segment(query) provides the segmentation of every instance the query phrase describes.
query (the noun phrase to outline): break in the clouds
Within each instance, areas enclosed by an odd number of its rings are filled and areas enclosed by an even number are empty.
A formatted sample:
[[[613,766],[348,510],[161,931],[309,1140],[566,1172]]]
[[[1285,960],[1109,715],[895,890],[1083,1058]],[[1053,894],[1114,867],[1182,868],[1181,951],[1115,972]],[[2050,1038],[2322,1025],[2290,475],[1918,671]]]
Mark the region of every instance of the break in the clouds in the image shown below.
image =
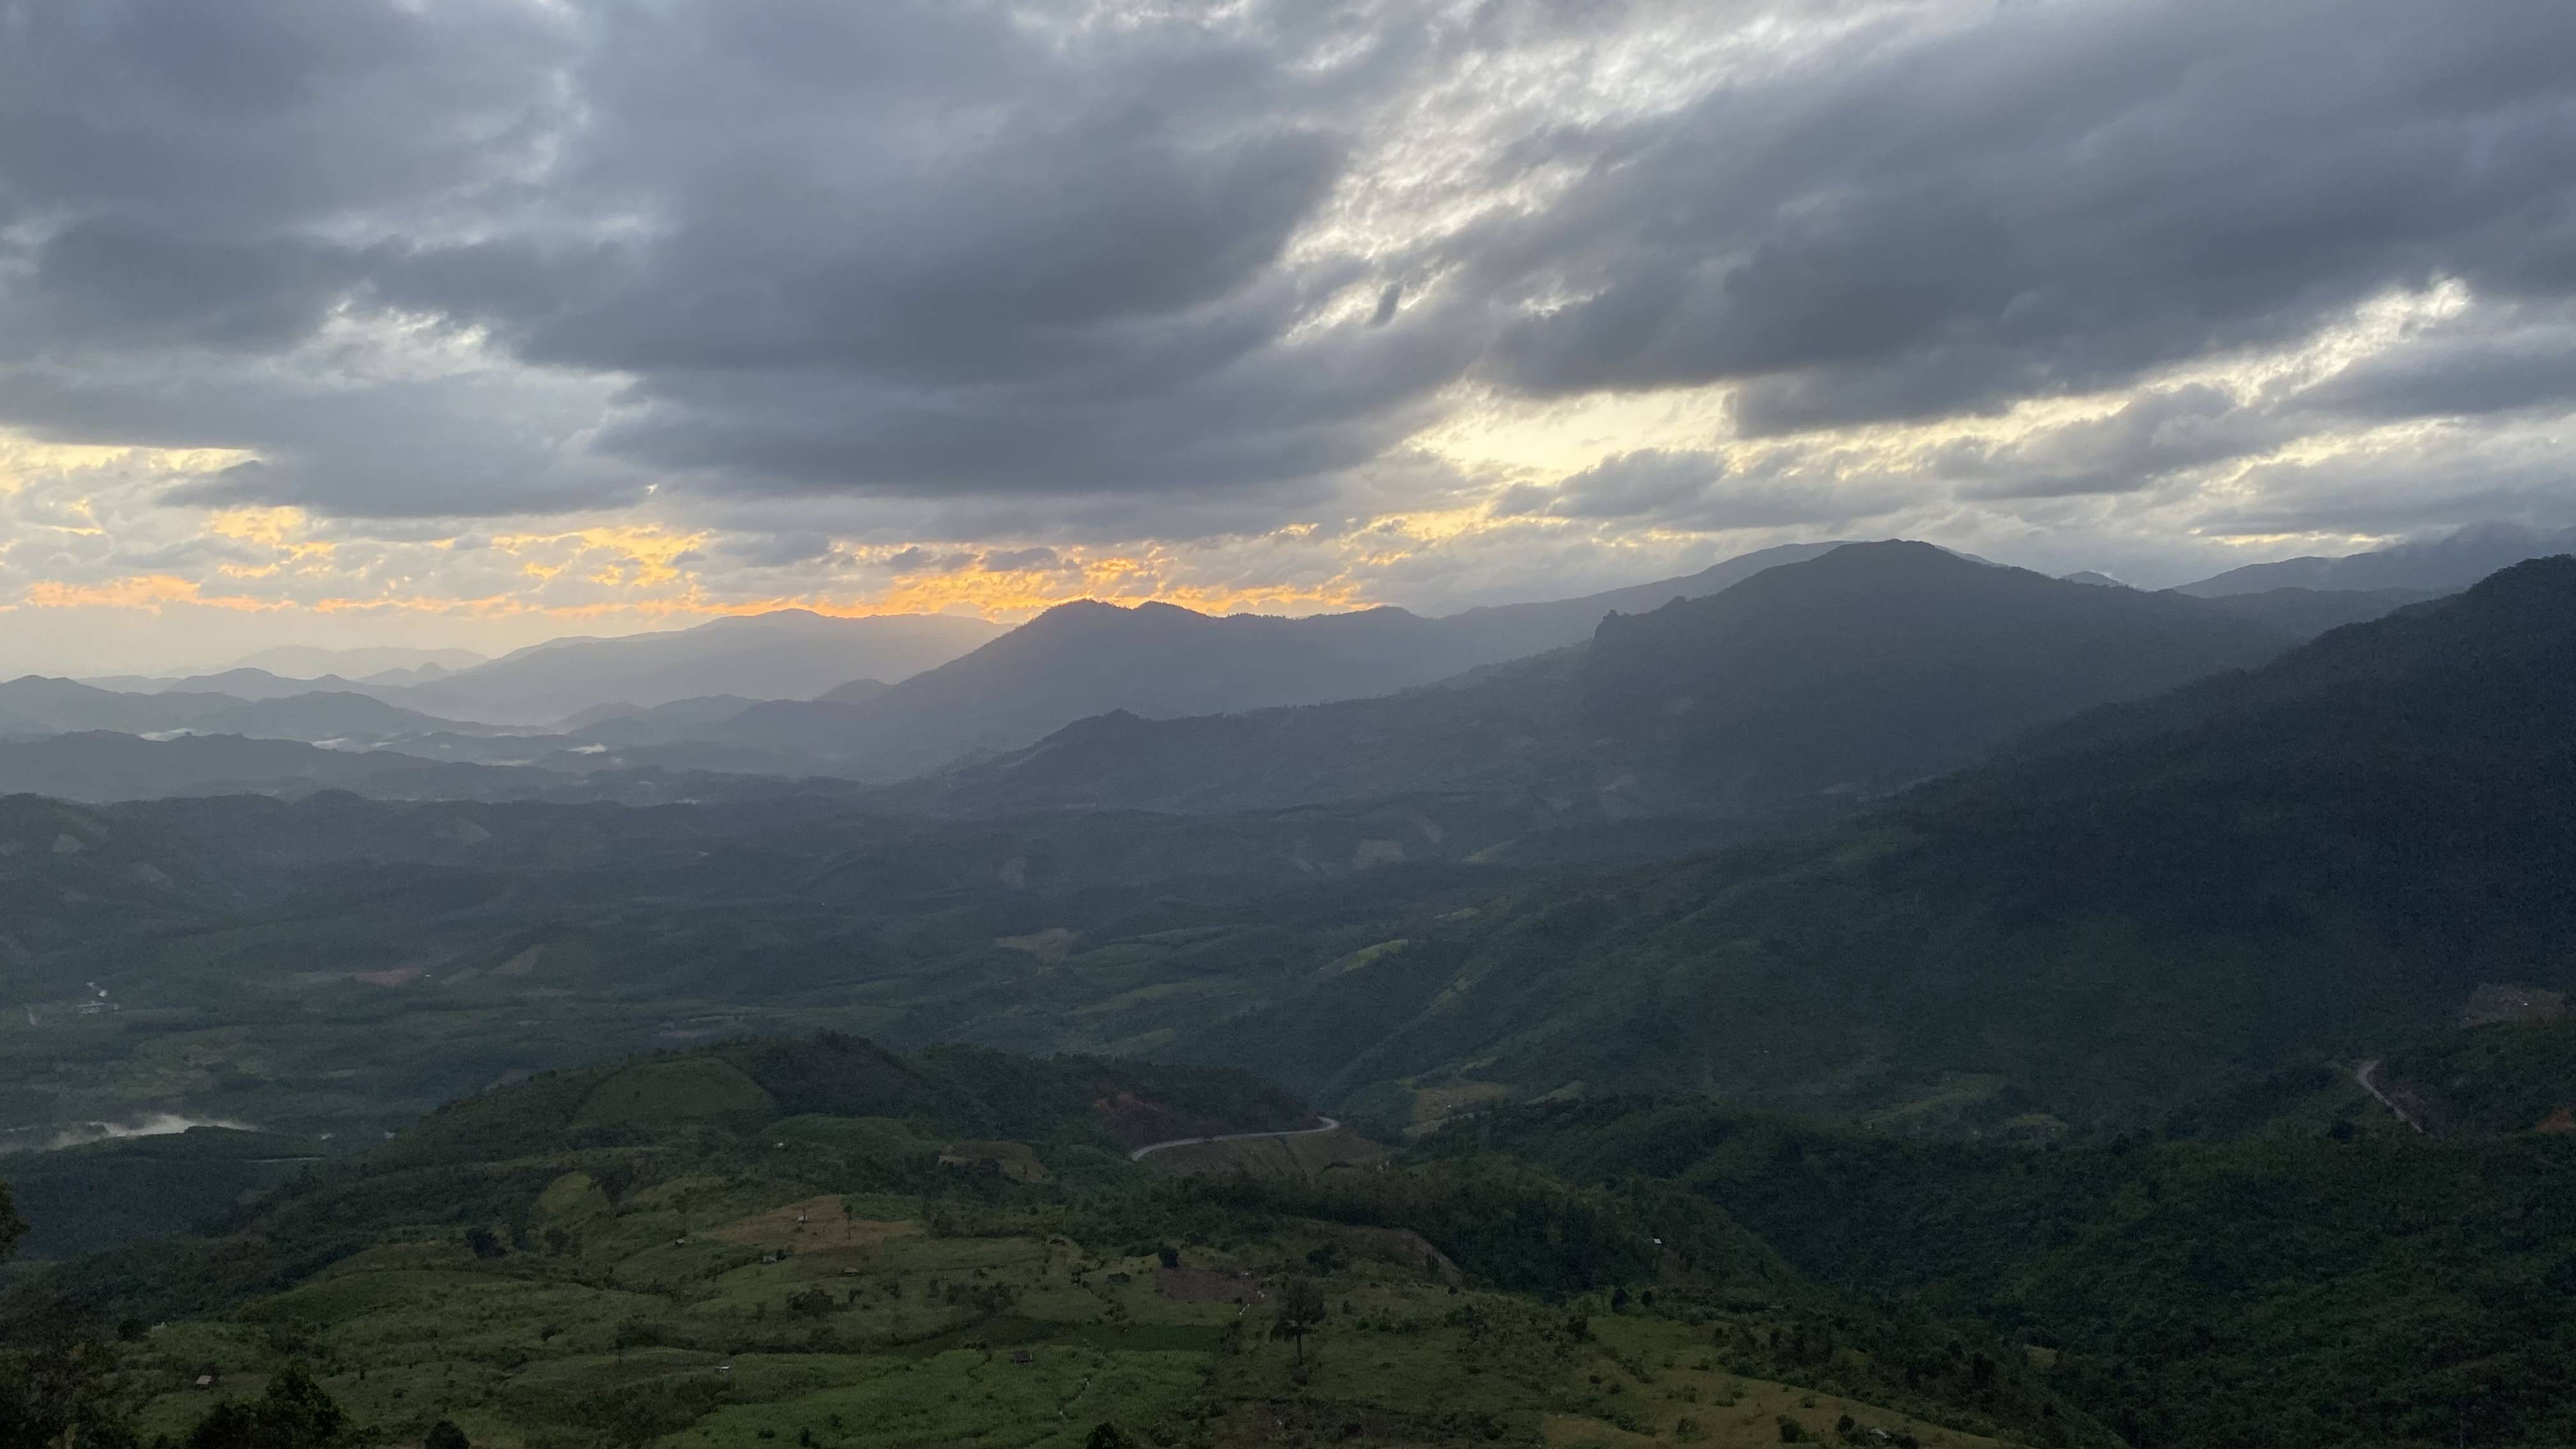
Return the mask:
[[[1436,607],[1619,582],[1785,536],[1912,532],[2016,560],[2169,572],[2494,518],[2576,521],[2561,445],[2576,398],[2576,10],[2559,0],[2014,0],[2010,3],[1648,3],[846,4],[809,0],[0,0],[0,427],[11,436],[0,602],[216,599],[253,609],[440,612],[459,622],[643,607],[686,614],[781,600],[1013,610],[1076,590],[1313,607],[1381,598]],[[577,566],[524,541],[585,539]]]

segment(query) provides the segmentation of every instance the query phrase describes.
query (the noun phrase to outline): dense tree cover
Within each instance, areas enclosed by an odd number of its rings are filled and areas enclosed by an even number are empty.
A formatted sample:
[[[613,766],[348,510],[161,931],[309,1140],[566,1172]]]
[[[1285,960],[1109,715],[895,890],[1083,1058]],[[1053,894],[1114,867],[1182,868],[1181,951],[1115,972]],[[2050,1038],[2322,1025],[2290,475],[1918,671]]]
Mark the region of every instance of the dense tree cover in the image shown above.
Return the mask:
[[[2576,1127],[2576,1049],[2576,1019],[2562,1017],[2552,1020],[2499,1022],[2441,1036],[2385,1059],[2375,1076],[2385,1089],[2401,1094],[2429,1131],[2439,1135],[2501,1133],[2527,1129],[2567,1130]]]
[[[1107,1150],[1208,1131],[1286,1128],[1307,1117],[1300,1101],[1241,1072],[1079,1056],[1033,1059],[961,1045],[934,1046],[906,1056],[844,1034],[828,1032],[809,1037],[753,1039],[543,1076],[509,1091],[465,1099],[433,1113],[387,1151],[396,1160],[489,1160],[518,1151],[550,1151],[569,1144],[613,1145],[662,1137],[676,1127],[701,1124],[744,1133],[776,1119],[796,1117],[887,1118],[915,1122],[926,1132],[957,1137],[1079,1142]]]
[[[1666,1282],[1685,1294],[1739,1306],[1768,1307],[1800,1301],[1805,1288],[1776,1254],[1707,1201],[1660,1183],[1637,1181],[1579,1187],[1508,1156],[1485,1155],[1420,1163],[1402,1171],[1334,1171],[1312,1179],[1225,1174],[1122,1187],[1084,1198],[1062,1219],[1066,1232],[1113,1247],[1255,1232],[1284,1219],[1310,1219],[1413,1233],[1476,1284],[1558,1300],[1620,1284]]]
[[[2540,1134],[2442,1141],[2405,1135],[2281,1137],[2218,1143],[2131,1138],[2066,1150],[1904,1139],[1730,1112],[1709,1103],[1601,1102],[1513,1109],[1452,1130],[1435,1151],[1510,1151],[1581,1182],[1651,1173],[1721,1206],[1808,1275],[1858,1291],[1901,1295],[1939,1315],[1971,1318],[2053,1356],[2052,1383],[2138,1445],[2576,1443],[2576,1246],[2576,1139]]]
[[[180,1133],[136,1137],[13,1156],[7,1164],[25,1216],[34,1226],[25,1247],[32,1256],[69,1257],[135,1239],[178,1232],[227,1215],[242,1198],[279,1184],[328,1151],[327,1142],[203,1125]]]
[[[0,1449],[53,1449],[69,1441],[102,1449],[131,1449],[136,1442],[124,1408],[114,1396],[116,1349],[93,1316],[52,1294],[21,1289],[0,1305]]]
[[[44,1288],[21,1288],[0,1301],[0,1449],[50,1449],[72,1442],[100,1449],[132,1449],[134,1436],[111,1392],[115,1355],[93,1316]],[[16,1215],[8,1185],[0,1182],[0,1263],[5,1261],[27,1226]]]

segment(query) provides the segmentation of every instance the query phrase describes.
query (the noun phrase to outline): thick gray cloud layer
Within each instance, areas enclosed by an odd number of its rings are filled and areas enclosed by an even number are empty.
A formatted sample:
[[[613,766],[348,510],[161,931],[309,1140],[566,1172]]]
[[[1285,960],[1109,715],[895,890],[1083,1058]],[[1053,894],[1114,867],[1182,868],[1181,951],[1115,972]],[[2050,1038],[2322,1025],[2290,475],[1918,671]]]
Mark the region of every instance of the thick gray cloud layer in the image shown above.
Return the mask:
[[[0,422],[54,438],[243,447],[262,460],[191,485],[190,500],[287,502],[348,516],[507,514],[680,494],[1052,502],[1069,517],[1112,500],[1233,498],[1223,516],[1253,523],[1313,509],[1468,392],[1523,399],[1728,383],[1740,438],[1999,411],[2019,401],[2126,388],[2193,361],[2298,342],[2388,290],[2464,286],[2470,310],[2413,344],[2272,396],[2190,385],[2140,395],[2095,421],[2015,443],[1965,442],[1921,465],[1911,484],[1972,501],[2120,495],[2329,426],[2576,408],[2576,7],[2559,0],[2187,0],[1795,6],[1772,47],[1719,47],[1666,94],[1625,94],[1603,54],[1657,25],[1755,36],[1755,10],[1637,4],[1261,5],[1210,15],[974,4],[719,0],[543,5],[502,0],[0,0]],[[1628,452],[1502,514],[1712,530],[1882,515],[1896,486],[1787,462],[1757,471],[1700,453]]]
[[[1754,433],[1993,407],[2019,397],[2114,385],[2144,370],[2216,350],[2292,339],[2377,290],[2450,275],[2505,295],[2561,292],[2576,282],[2575,7],[2539,0],[2425,6],[2409,0],[2165,0],[2164,4],[2003,6],[1927,34],[1870,32],[1778,74],[1590,142],[1595,170],[1512,241],[1509,264],[1556,275],[1581,299],[1510,324],[1495,363],[1517,385],[1550,392],[1744,379],[1738,421]]]

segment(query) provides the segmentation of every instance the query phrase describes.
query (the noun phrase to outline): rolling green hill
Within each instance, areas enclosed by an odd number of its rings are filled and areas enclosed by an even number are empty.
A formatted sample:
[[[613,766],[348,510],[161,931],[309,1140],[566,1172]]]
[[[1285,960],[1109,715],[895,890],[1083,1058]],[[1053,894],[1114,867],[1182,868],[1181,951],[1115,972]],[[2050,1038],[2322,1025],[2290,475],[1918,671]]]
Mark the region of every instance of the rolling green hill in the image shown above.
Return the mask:
[[[376,1149],[316,1166],[210,1231],[117,1249],[32,1276],[0,1308],[0,1422],[78,1423],[83,1444],[187,1432],[212,1416],[277,1413],[296,1425],[345,1420],[342,1434],[259,1444],[412,1444],[443,1420],[500,1449],[789,1442],[884,1449],[927,1442],[1420,1445],[1640,1443],[1752,1445],[1881,1429],[1891,1444],[2106,1446],[2110,1436],[2000,1337],[1955,1329],[1807,1281],[1716,1207],[1671,1186],[1575,1185],[1504,1156],[1450,1156],[1279,1177],[1172,1178],[1117,1151],[1140,1132],[1286,1125],[1300,1107],[1238,1074],[949,1050],[901,1058],[847,1039],[821,1038],[661,1055],[541,1078],[454,1104]],[[1301,1292],[1313,1308],[1293,1343],[1272,1331]]]
[[[2572,1443],[2576,1136],[2525,1131],[2435,1140],[2379,1120],[2347,1132],[2300,1120],[2227,1142],[2128,1133],[2081,1147],[1940,1140],[1745,1113],[1701,1098],[1537,1103],[1461,1119],[1408,1150],[1302,1164],[1241,1157],[1182,1176],[1119,1150],[1160,1133],[1276,1128],[1307,1120],[1299,1103],[1240,1074],[947,1048],[905,1057],[832,1036],[660,1054],[545,1076],[454,1103],[374,1149],[313,1164],[207,1228],[21,1274],[0,1307],[0,1423],[82,1424],[82,1443],[121,1444],[287,1401],[348,1428],[314,1446],[412,1445],[442,1420],[493,1449],[970,1443],[1722,1446],[1807,1442],[1975,1446],[2561,1446]]]

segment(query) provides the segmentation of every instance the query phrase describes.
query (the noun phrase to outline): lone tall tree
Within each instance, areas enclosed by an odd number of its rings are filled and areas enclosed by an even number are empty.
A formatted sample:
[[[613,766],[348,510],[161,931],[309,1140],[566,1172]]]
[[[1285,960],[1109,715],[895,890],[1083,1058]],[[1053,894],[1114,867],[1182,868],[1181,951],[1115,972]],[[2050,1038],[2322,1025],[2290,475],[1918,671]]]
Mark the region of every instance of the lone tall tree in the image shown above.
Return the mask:
[[[1327,1311],[1324,1296],[1319,1286],[1309,1279],[1292,1276],[1281,1286],[1272,1335],[1291,1339],[1296,1347],[1298,1364],[1303,1364],[1302,1346],[1304,1338],[1322,1323]]]
[[[187,1449],[336,1449],[346,1441],[351,1427],[347,1415],[300,1364],[290,1364],[273,1377],[261,1399],[221,1403],[208,1412],[183,1442]]]

